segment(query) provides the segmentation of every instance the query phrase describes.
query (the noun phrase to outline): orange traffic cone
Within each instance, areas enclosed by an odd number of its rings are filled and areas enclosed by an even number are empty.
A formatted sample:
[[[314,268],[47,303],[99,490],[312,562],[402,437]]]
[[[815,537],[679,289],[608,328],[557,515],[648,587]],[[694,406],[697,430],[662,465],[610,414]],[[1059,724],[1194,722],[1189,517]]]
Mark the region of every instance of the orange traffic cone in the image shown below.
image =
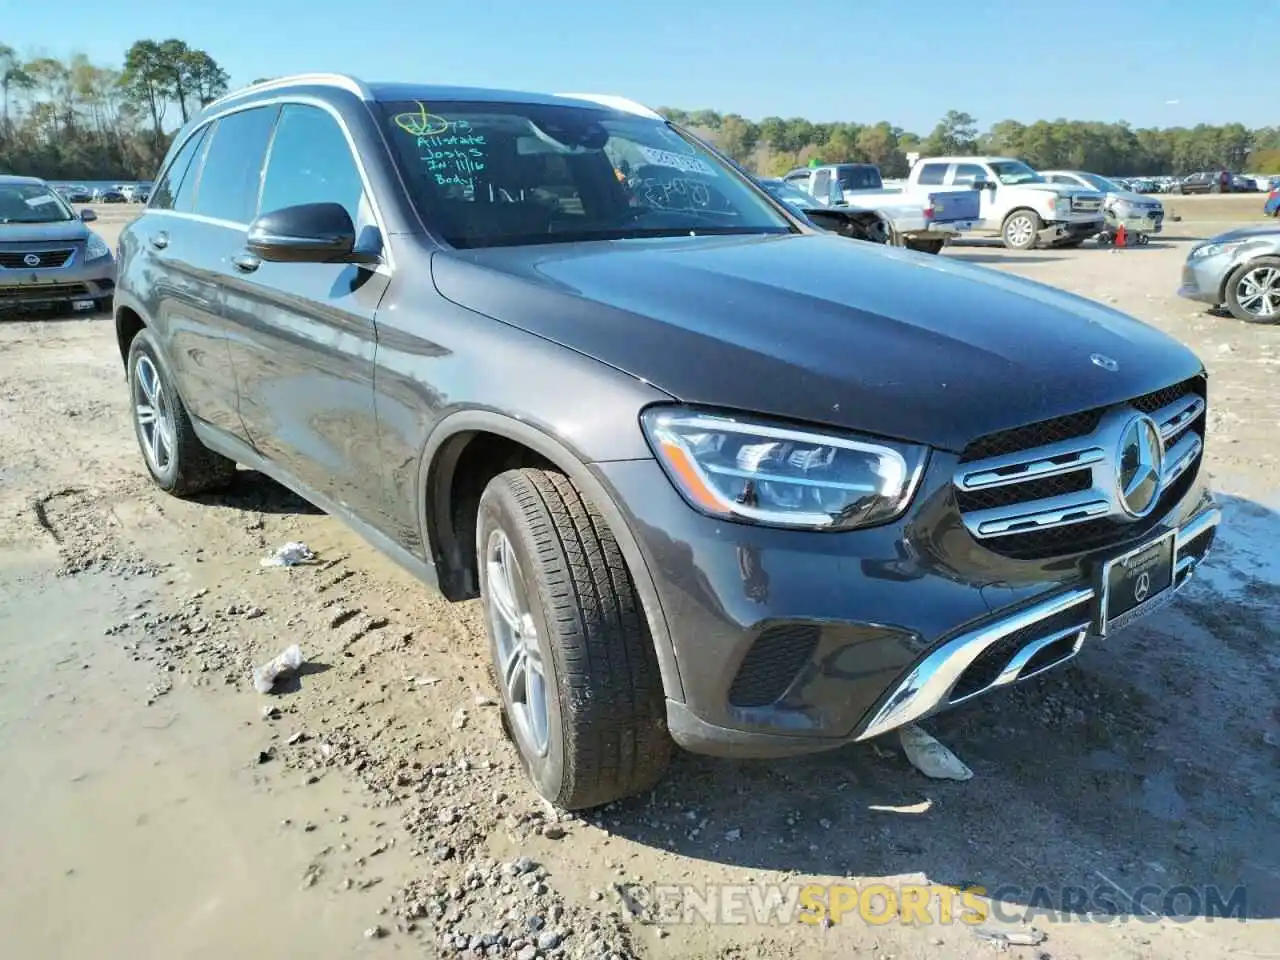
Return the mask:
[[[1124,225],[1120,224],[1116,230],[1115,241],[1115,245],[1118,247],[1126,247],[1127,233]]]

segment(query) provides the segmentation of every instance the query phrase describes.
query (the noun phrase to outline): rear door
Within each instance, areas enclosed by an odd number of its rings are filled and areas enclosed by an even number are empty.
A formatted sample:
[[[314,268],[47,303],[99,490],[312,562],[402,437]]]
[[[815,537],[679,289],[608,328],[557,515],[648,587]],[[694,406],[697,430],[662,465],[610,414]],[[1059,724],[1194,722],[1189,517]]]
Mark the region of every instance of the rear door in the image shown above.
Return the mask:
[[[366,522],[385,530],[381,461],[374,401],[375,312],[391,278],[388,264],[275,263],[259,260],[245,247],[245,233],[239,233],[223,302],[241,397],[240,411],[253,445],[309,489],[338,503]],[[310,102],[284,104],[268,153],[258,209],[260,215],[303,203],[332,202],[342,205],[353,219],[359,249],[382,250],[382,234],[358,163],[338,115]]]
[[[237,409],[237,390],[218,304],[220,267],[216,244],[212,242],[220,227],[196,215],[196,196],[206,150],[213,134],[214,124],[208,124],[193,132],[177,152],[159,180],[145,215],[127,233],[129,248],[122,249],[121,270],[139,274],[139,282],[124,284],[129,289],[149,291],[150,301],[138,306],[151,321],[181,398],[192,416],[233,435],[244,436]]]

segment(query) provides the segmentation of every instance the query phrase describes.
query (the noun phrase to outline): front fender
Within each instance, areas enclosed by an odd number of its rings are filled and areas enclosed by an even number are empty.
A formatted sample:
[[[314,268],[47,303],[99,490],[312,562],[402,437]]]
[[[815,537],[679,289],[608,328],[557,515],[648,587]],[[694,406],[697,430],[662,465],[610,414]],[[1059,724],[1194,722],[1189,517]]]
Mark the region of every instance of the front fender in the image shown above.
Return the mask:
[[[488,433],[507,438],[537,453],[566,474],[602,513],[625,558],[644,611],[658,659],[666,697],[683,703],[684,694],[666,617],[649,568],[636,539],[602,477],[590,467],[582,453],[565,442],[528,423],[488,410],[464,410],[448,415],[439,422],[428,439],[419,464],[418,481],[419,526],[428,557],[436,560],[437,570],[450,561],[442,556],[440,531],[436,529],[432,517],[451,516],[448,500],[453,475],[462,447],[449,441],[469,433]]]

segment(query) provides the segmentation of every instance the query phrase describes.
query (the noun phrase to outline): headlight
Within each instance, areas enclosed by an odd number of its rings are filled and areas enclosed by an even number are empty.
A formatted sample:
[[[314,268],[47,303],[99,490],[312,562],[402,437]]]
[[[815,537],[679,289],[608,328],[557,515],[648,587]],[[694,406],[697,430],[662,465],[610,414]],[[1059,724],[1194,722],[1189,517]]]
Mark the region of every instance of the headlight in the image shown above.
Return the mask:
[[[86,243],[86,255],[88,260],[93,260],[110,255],[110,250],[106,243],[95,233],[91,232]]]
[[[1196,259],[1223,254],[1229,254],[1238,248],[1243,245],[1244,241],[1227,243],[1215,243],[1211,242],[1195,248],[1191,251],[1190,258]]]
[[[650,408],[640,418],[649,441],[671,481],[692,507],[710,516],[771,526],[840,530],[886,523],[900,516],[916,491],[927,455],[925,447],[863,438],[824,429],[820,432],[754,419],[745,419],[678,408]]]

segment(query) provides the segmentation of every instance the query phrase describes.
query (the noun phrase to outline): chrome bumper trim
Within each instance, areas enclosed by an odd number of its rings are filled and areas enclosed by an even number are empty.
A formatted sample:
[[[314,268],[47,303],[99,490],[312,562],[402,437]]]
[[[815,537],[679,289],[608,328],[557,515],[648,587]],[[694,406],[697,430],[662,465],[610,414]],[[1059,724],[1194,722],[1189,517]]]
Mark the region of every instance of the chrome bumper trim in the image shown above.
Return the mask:
[[[1099,592],[1089,586],[1072,589],[1018,611],[1001,620],[987,624],[949,640],[927,655],[895,689],[854,740],[861,741],[875,737],[944,709],[972,699],[992,690],[1042,672],[1038,669],[1029,675],[1022,672],[1037,651],[1074,634],[1074,646],[1070,653],[1044,669],[1049,669],[1074,657],[1094,627],[1094,611]],[[994,681],[983,689],[953,701],[951,694],[964,672],[980,655],[1004,638],[1075,607],[1083,607],[1080,623],[1030,641],[1013,655]],[[1221,510],[1210,506],[1175,531],[1174,581],[1169,591],[1170,596],[1188,581],[1191,572],[1203,556],[1180,556],[1183,549],[1217,527],[1221,521]]]

